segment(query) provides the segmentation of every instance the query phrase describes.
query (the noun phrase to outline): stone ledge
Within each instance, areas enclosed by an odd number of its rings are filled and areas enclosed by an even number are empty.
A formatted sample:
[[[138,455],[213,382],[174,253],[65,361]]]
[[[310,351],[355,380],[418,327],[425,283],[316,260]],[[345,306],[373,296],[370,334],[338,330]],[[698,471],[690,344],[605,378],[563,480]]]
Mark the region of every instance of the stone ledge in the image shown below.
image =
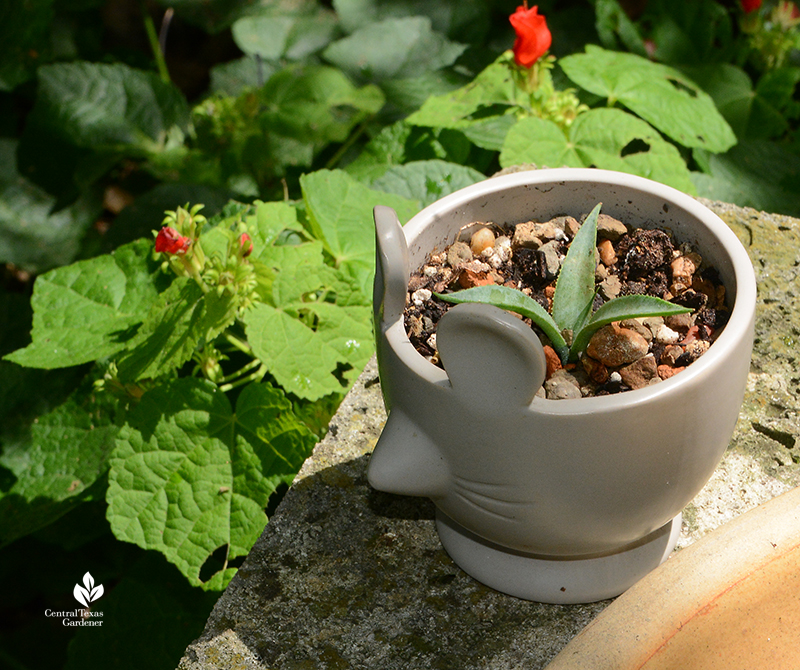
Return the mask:
[[[319,443],[233,581],[217,603],[200,638],[187,648],[180,670],[330,669],[489,668],[541,668],[611,601],[583,605],[561,606],[532,603],[499,594],[473,580],[455,566],[441,547],[433,523],[433,505],[428,500],[396,496],[371,490],[364,471],[385,419],[374,360],[366,368],[331,422],[329,434]],[[800,448],[796,443],[800,430],[800,380],[794,352],[800,339],[800,220],[720,203],[703,201],[731,226],[749,250],[756,272],[759,291],[755,347],[745,402],[730,446],[713,478],[686,509],[679,549],[750,508],[800,484]]]

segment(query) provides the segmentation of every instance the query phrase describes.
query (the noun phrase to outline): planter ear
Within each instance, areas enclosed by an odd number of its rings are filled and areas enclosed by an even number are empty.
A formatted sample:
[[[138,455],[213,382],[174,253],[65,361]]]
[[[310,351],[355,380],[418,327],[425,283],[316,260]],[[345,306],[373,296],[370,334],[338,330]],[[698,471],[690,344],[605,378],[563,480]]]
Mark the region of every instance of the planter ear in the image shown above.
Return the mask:
[[[451,308],[440,320],[437,331],[437,348],[454,391],[465,405],[484,411],[502,411],[512,407],[526,407],[544,382],[546,374],[546,359],[542,345],[530,327],[521,320],[494,306],[482,304],[466,303]]]
[[[376,327],[382,322],[390,322],[402,317],[405,304],[406,290],[410,274],[407,242],[397,215],[391,207],[383,206],[376,206],[373,211],[376,231],[376,271],[373,289],[374,318]]]

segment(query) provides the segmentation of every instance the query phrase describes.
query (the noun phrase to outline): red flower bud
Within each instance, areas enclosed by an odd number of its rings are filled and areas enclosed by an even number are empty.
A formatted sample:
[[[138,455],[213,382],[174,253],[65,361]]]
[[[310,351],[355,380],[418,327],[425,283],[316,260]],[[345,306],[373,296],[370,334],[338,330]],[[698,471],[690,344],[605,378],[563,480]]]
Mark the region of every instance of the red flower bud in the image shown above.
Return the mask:
[[[746,13],[750,13],[760,8],[763,0],[741,0],[741,4],[744,12]]]
[[[249,256],[252,252],[254,247],[252,241],[248,233],[242,233],[239,238],[239,242],[240,246],[243,251],[242,256],[245,257]]]
[[[191,244],[191,239],[181,235],[174,228],[168,227],[163,227],[159,232],[156,238],[155,245],[155,252],[173,254],[186,253]]]
[[[529,9],[525,6],[519,6],[509,19],[516,33],[516,38],[513,48],[515,62],[522,67],[529,68],[547,52],[551,45],[552,37],[546,23],[545,17],[538,14],[538,5]]]

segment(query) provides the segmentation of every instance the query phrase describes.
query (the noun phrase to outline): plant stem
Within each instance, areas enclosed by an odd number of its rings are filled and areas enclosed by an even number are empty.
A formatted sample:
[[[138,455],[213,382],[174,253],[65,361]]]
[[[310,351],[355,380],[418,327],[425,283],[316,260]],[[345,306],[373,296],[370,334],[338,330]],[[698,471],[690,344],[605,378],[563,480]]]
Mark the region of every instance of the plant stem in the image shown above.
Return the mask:
[[[226,392],[238,387],[242,386],[252,381],[259,381],[267,372],[267,367],[263,362],[257,371],[230,383],[220,385],[219,388],[222,392]]]
[[[261,361],[258,359],[254,359],[240,369],[234,372],[229,375],[222,377],[218,382],[223,383],[229,382],[243,375],[251,370],[255,367],[261,365]]]
[[[157,33],[152,19],[148,12],[144,2],[141,6],[143,16],[144,24],[150,46],[153,53],[159,75],[161,79],[164,83],[171,83],[171,81]]]
[[[252,349],[247,343],[232,335],[228,333],[224,333],[225,339],[237,349],[247,354],[252,355]]]
[[[350,134],[331,158],[327,162],[324,169],[333,169],[343,156],[347,152],[366,130],[367,126],[367,121],[372,119],[372,117],[369,119],[365,119],[354,132]]]

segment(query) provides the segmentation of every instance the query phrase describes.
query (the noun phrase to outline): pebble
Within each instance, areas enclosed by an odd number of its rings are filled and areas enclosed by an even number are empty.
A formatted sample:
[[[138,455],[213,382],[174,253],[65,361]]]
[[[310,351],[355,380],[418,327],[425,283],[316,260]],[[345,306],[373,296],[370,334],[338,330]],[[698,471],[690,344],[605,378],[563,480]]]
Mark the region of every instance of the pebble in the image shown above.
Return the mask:
[[[544,262],[546,278],[551,279],[556,277],[561,266],[561,256],[559,252],[559,242],[554,240],[543,245],[538,251]]]
[[[684,351],[682,347],[674,344],[673,345],[667,346],[661,356],[662,363],[672,366],[676,364],[678,358],[682,355]]]
[[[558,370],[562,369],[561,359],[552,346],[548,345],[544,345],[543,349],[544,351],[546,362],[546,378],[549,379]]]
[[[623,383],[633,390],[643,388],[651,384],[655,380],[660,381],[655,358],[651,353],[628,365],[620,368],[619,373]]]
[[[472,234],[470,241],[470,248],[473,254],[476,256],[480,255],[485,249],[494,247],[495,241],[495,235],[489,227],[481,227]]]
[[[686,368],[683,366],[679,367],[675,367],[668,365],[659,365],[657,369],[659,377],[663,380],[668,379],[676,374]]]
[[[646,355],[650,346],[647,342],[638,332],[611,324],[596,331],[590,340],[586,350],[588,355],[610,367],[617,367],[631,363]]]
[[[671,261],[671,269],[673,282],[680,282],[684,284],[691,284],[691,279],[697,269],[698,265],[695,264],[693,259],[688,256],[680,256]]]
[[[617,275],[610,275],[603,279],[599,284],[598,289],[603,297],[607,300],[610,300],[618,296],[622,287],[621,281]]]
[[[611,216],[602,213],[598,216],[597,227],[597,234],[599,238],[607,239],[613,242],[618,241],[621,237],[627,233],[627,228],[623,223]]]
[[[664,324],[662,324],[655,333],[655,338],[658,343],[670,345],[675,344],[681,339],[681,335],[676,331]]]
[[[412,302],[415,306],[419,307],[430,300],[432,296],[432,292],[428,289],[420,288],[413,293],[411,297]]]
[[[605,239],[598,243],[597,248],[600,257],[600,261],[607,267],[614,265],[617,261],[617,256],[612,243],[609,239]]]
[[[446,255],[447,263],[452,267],[454,267],[460,263],[463,263],[472,260],[473,256],[471,249],[465,242],[457,241],[452,244],[447,250]]]
[[[437,341],[436,337],[436,333],[432,333],[434,334],[431,334],[427,341],[427,343],[434,351],[438,351],[436,343]]]
[[[565,370],[561,369],[556,371],[551,378],[546,381],[544,386],[548,399],[559,399],[582,398],[579,382],[575,377]]]
[[[623,328],[627,328],[633,330],[638,333],[649,343],[653,340],[653,335],[650,329],[644,325],[642,319],[637,318],[636,318],[622,320],[619,325]]]
[[[587,355],[583,355],[580,360],[586,373],[591,380],[597,384],[601,385],[606,383],[609,379],[610,373],[607,367],[600,362]]]
[[[682,313],[684,314],[670,315],[664,318],[665,325],[673,330],[680,331],[686,333],[693,324],[694,318],[691,313]]]

